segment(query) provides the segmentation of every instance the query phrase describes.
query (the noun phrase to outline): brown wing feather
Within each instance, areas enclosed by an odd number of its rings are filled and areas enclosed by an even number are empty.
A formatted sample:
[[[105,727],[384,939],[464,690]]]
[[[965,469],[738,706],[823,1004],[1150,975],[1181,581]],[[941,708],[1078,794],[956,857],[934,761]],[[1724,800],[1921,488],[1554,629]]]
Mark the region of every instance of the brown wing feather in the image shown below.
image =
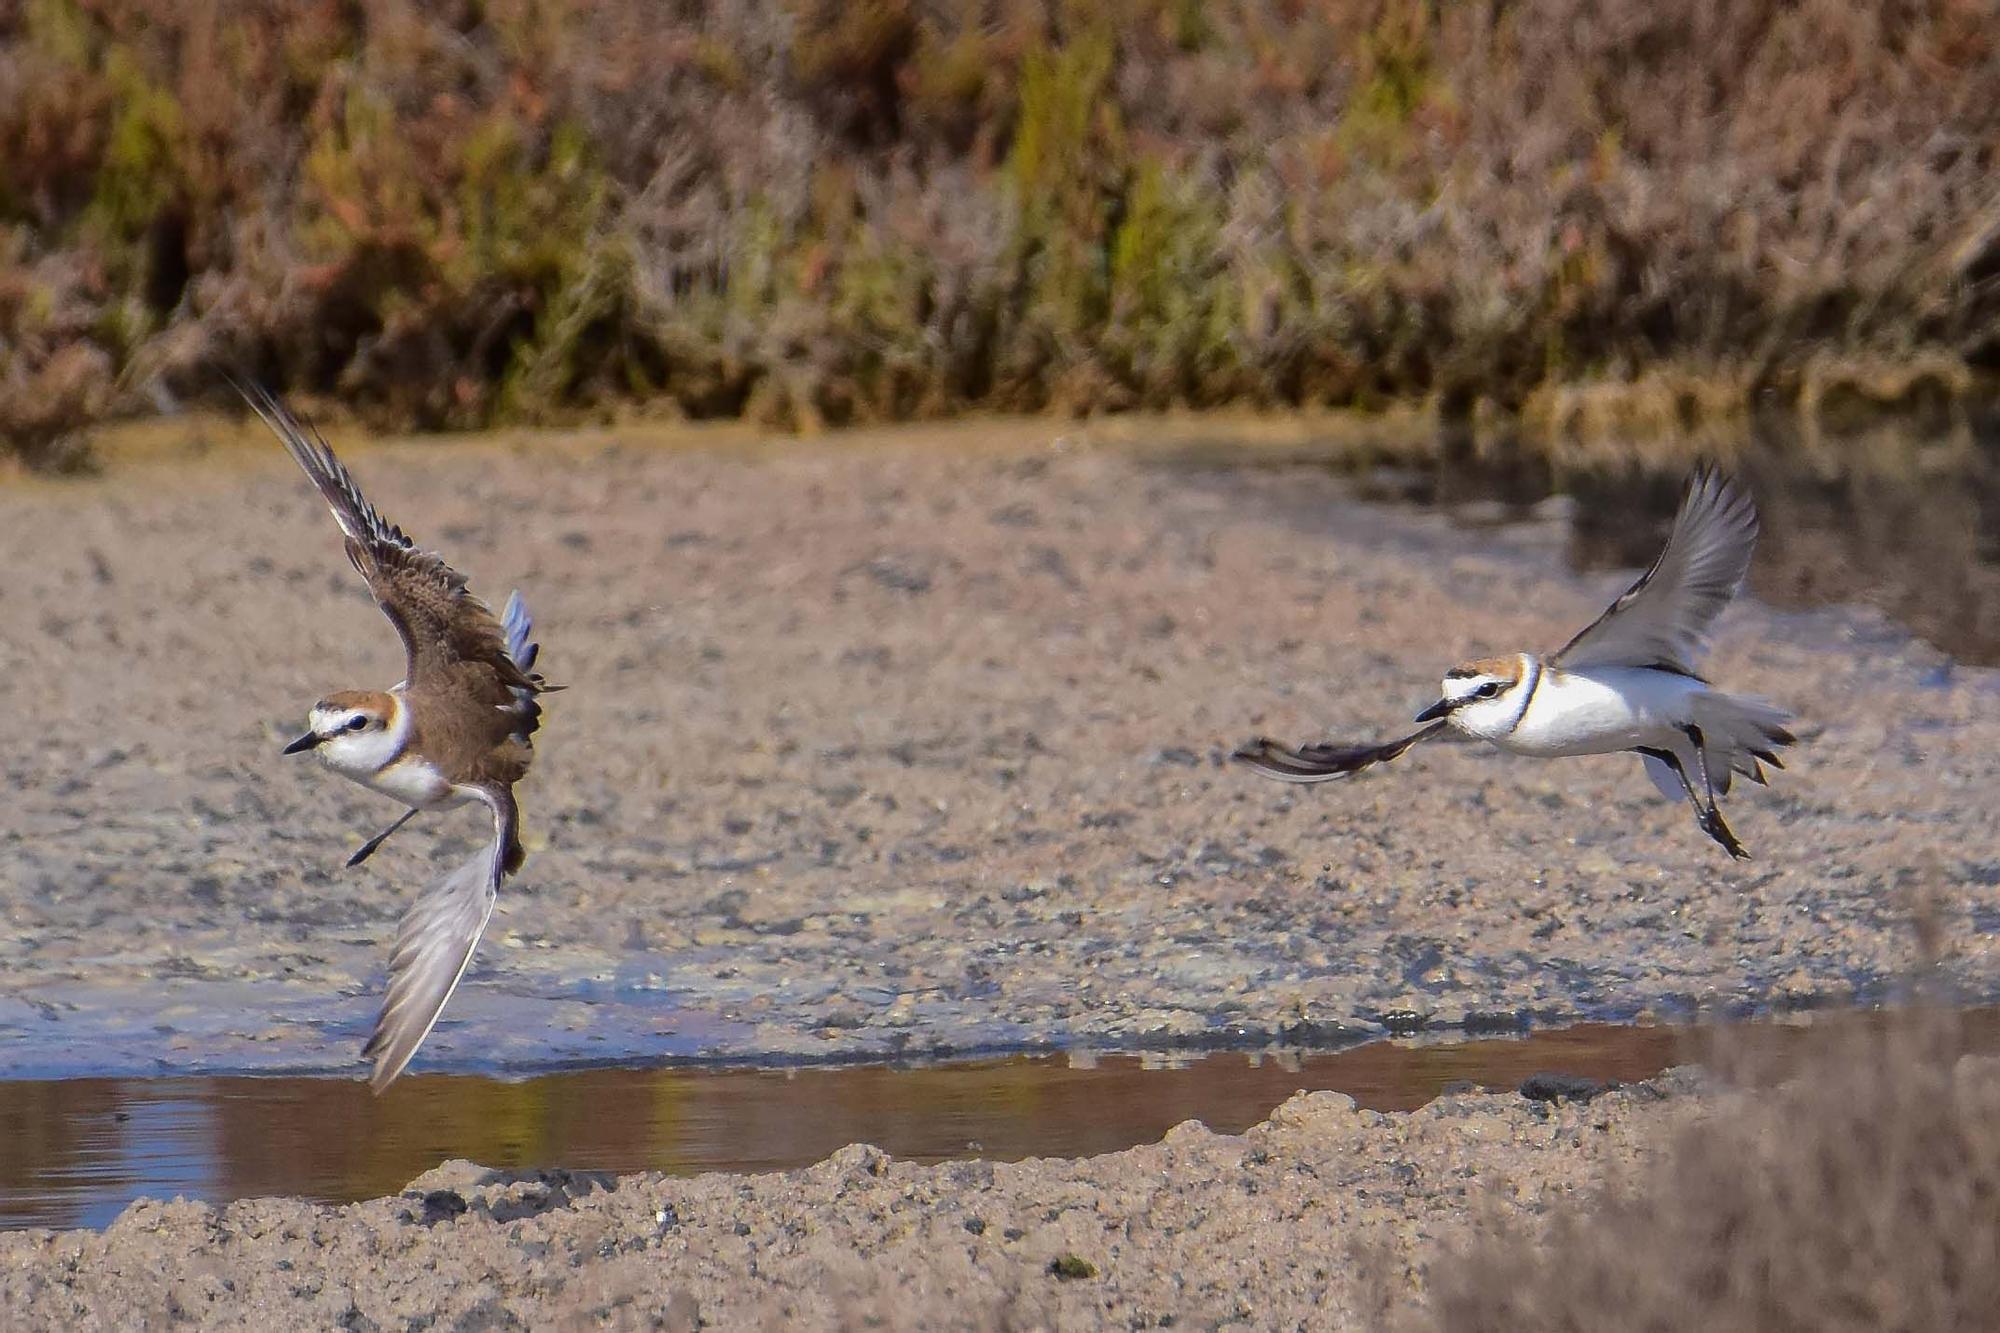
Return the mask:
[[[467,590],[467,580],[435,553],[418,547],[400,528],[383,518],[317,431],[299,420],[267,391],[256,385],[237,383],[236,388],[289,452],[328,504],[345,535],[346,553],[402,639],[408,660],[406,681],[413,690],[443,685],[448,677],[460,690],[471,686],[476,697],[491,695],[495,705],[509,702],[512,690],[539,691],[543,684],[522,671],[508,654],[505,634],[489,607]]]

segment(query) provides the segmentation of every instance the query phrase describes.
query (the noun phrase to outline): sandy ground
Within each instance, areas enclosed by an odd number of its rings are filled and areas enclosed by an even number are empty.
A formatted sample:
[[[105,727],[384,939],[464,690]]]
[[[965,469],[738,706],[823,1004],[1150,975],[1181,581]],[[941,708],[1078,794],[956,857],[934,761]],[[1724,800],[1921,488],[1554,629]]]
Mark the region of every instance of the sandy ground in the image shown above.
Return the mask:
[[[1577,1104],[1529,1102],[1520,1097],[1452,1096],[1405,1115],[1360,1111],[1338,1093],[1300,1094],[1242,1136],[1219,1136],[1190,1121],[1155,1144],[1090,1159],[912,1166],[857,1144],[804,1171],[758,1176],[592,1178],[564,1173],[504,1174],[449,1162],[394,1197],[333,1209],[278,1198],[212,1205],[140,1202],[104,1232],[0,1234],[0,1322],[13,1329],[206,1327],[415,1328],[1379,1328],[1479,1221],[1540,1214],[1606,1178],[1618,1181],[1716,1099],[1679,1074]]]
[[[1938,883],[1962,993],[1991,997],[2000,733],[1995,685],[1865,614],[1733,608],[1722,624],[1714,675],[1797,708],[1808,740],[1772,789],[1738,797],[1732,819],[1758,859],[1733,865],[1623,757],[1529,765],[1472,747],[1430,747],[1342,787],[1292,791],[1225,766],[1226,749],[1253,732],[1366,737],[1402,726],[1456,658],[1563,642],[1625,579],[1562,573],[1559,522],[1481,532],[1352,503],[1324,470],[1297,463],[1225,471],[1052,443],[1048,426],[915,433],[792,448],[658,447],[596,435],[349,450],[376,503],[499,598],[518,583],[541,621],[547,671],[573,688],[550,701],[539,766],[524,790],[533,854],[419,1067],[466,1068],[628,1054],[820,1059],[1022,1043],[1183,1044],[1796,1002],[1874,992],[1909,960],[1899,894],[1914,870]],[[1091,1160],[911,1167],[856,1146],[807,1171],[759,1177],[496,1180],[448,1167],[407,1196],[332,1210],[288,1200],[135,1206],[105,1234],[0,1236],[0,1322],[10,1327],[269,1322],[356,1328],[836,1323],[944,1310],[967,1325],[1368,1325],[1377,1277],[1392,1291],[1480,1209],[1530,1210],[1641,1155],[1703,1102],[1675,1080],[1572,1107],[1467,1095],[1404,1116],[1360,1113],[1332,1094],[1296,1100],[1241,1138],[1183,1126],[1162,1144]],[[483,832],[471,811],[423,820],[358,872],[339,862],[394,811],[278,748],[324,691],[394,681],[401,660],[304,483],[274,447],[119,467],[105,480],[0,489],[0,670],[9,702],[0,826],[0,1064],[10,1074],[352,1067],[397,915],[420,881]]]
[[[1711,667],[1720,681],[1794,706],[1808,740],[1770,790],[1739,793],[1732,820],[1758,859],[1734,865],[1623,756],[1532,764],[1474,746],[1431,746],[1345,786],[1287,789],[1222,762],[1246,735],[1369,737],[1405,726],[1448,664],[1479,652],[1560,644],[1630,576],[1562,573],[1558,521],[1488,532],[1351,502],[1325,470],[1300,463],[1221,471],[1051,443],[1051,426],[924,431],[783,449],[652,447],[599,435],[349,449],[354,467],[386,514],[452,557],[494,601],[518,584],[540,620],[546,671],[573,688],[550,699],[538,765],[523,790],[531,855],[419,1067],[462,1068],[634,1055],[826,1058],[1040,1043],[1175,1044],[1653,1012],[1867,994],[1903,963],[1897,885],[1935,857],[1967,991],[1991,996],[2000,728],[1994,672],[1945,669],[1938,653],[1864,614],[1731,608]],[[397,680],[401,651],[340,554],[333,523],[274,444],[115,468],[106,480],[0,488],[0,667],[13,727],[0,758],[13,799],[0,806],[0,1067],[29,1074],[350,1067],[376,1001],[393,922],[419,885],[485,833],[475,809],[424,818],[357,871],[340,861],[395,809],[279,748],[325,691]]]

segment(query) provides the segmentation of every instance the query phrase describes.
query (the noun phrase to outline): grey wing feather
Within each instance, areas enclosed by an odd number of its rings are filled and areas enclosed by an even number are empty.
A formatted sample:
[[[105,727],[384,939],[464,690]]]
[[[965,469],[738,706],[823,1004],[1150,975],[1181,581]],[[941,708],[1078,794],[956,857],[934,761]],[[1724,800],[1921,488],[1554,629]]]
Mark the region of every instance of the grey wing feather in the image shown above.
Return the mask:
[[[495,905],[501,849],[497,840],[428,888],[401,921],[389,966],[390,982],[384,1003],[362,1055],[375,1063],[369,1084],[379,1094],[401,1073],[426,1038],[466,970]]]
[[[515,734],[524,743],[532,744],[532,737],[538,728],[541,710],[536,697],[539,693],[554,692],[565,687],[550,684],[533,670],[540,647],[532,638],[533,628],[532,619],[518,590],[510,592],[501,619],[505,652],[516,667],[521,678],[530,682],[533,688],[510,686],[514,700],[513,711],[520,721]]]
[[[1748,568],[1758,532],[1758,519],[1752,497],[1739,483],[1706,466],[1694,474],[1666,544],[1652,566],[1593,623],[1550,659],[1554,665],[1571,669],[1620,666],[1651,667],[1697,678],[1695,664],[1707,647],[1710,625],[1736,593]]]

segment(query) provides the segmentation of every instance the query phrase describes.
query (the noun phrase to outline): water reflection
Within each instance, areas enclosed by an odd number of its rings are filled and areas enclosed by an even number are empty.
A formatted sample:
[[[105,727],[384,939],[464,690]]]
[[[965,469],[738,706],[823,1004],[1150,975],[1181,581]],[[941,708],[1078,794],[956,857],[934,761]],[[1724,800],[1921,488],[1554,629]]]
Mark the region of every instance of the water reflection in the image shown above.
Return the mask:
[[[135,1198],[185,1196],[216,1201],[286,1193],[330,1204],[386,1195],[447,1158],[467,1158],[493,1168],[694,1172],[776,1170],[811,1164],[850,1143],[867,1141],[905,1160],[1090,1156],[1156,1140],[1175,1124],[1195,1118],[1219,1132],[1241,1132],[1299,1089],[1343,1091],[1369,1110],[1411,1110],[1454,1088],[1515,1089],[1533,1073],[1633,1082],[1722,1050],[1727,1067],[1765,1079],[1789,1078],[1810,1027],[1770,1021],[1713,1027],[1638,1027],[1593,1023],[1521,1037],[1423,1045],[1382,1040],[1337,1052],[1020,1058],[908,1068],[865,1067],[776,1070],[691,1068],[577,1070],[509,1083],[471,1076],[409,1076],[376,1099],[358,1079],[267,1077],[0,1082],[0,1226],[102,1227]],[[2000,1008],[1960,1013],[1957,1038],[1970,1052],[2000,1050]]]
[[[1172,1125],[1193,1117],[1224,1133],[1241,1131],[1299,1089],[1335,1089],[1376,1110],[1412,1109],[1457,1083],[1511,1089],[1530,1074],[1554,1070],[1601,1079],[1644,1079],[1675,1061],[1685,1033],[1676,1029],[1586,1025],[1521,1038],[1419,1046],[1378,1042],[1338,1052],[1204,1055],[1179,1061],[1153,1056],[1041,1057],[909,1068],[862,1067],[779,1070],[607,1069],[567,1072],[512,1083],[450,1074],[407,1077],[378,1099],[357,1079],[266,1077],[0,1082],[0,1226],[103,1226],[133,1198],[184,1195],[218,1201],[281,1193],[337,1202],[390,1194],[443,1159],[462,1156],[499,1169],[547,1166],[618,1171],[772,1170],[809,1164],[857,1140],[919,1162],[974,1156],[1000,1160],[1102,1153],[1157,1139]]]
[[[1682,452],[1725,459],[1747,479],[1758,501],[1763,531],[1748,582],[1761,601],[1788,609],[1847,603],[1873,606],[1947,653],[1974,665],[2000,665],[2000,418],[1948,426],[1909,418],[1880,420],[1850,429],[1803,434],[1787,421],[1764,421],[1742,436],[1690,442]],[[1498,448],[1476,453],[1446,447],[1434,467],[1387,469],[1360,478],[1365,496],[1415,502],[1487,521],[1526,514],[1558,489],[1575,499],[1569,544],[1571,563],[1583,570],[1643,566],[1660,550],[1683,489],[1686,468],[1678,462],[1653,466],[1568,461],[1557,468],[1536,450]]]

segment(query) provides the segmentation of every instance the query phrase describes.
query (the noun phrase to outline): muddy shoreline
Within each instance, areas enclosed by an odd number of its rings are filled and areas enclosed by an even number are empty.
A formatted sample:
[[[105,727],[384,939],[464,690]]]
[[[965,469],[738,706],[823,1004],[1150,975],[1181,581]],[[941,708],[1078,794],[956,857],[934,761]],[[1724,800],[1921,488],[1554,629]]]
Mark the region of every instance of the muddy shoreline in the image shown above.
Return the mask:
[[[450,1327],[1279,1327],[1372,1327],[1423,1291],[1426,1265],[1482,1218],[1535,1215],[1648,1160],[1677,1127],[1715,1109],[1721,1097],[1684,1072],[1577,1103],[1492,1095],[1450,1096],[1412,1113],[1365,1112],[1337,1093],[1297,1095],[1239,1136],[1185,1122],[1155,1144],[1093,1158],[912,1165],[857,1143],[804,1170],[768,1175],[610,1176],[581,1172],[505,1172],[449,1161],[394,1196],[333,1209],[277,1198],[233,1204],[135,1203],[105,1231],[0,1233],[0,1317],[18,1329],[141,1320],[246,1328],[273,1314],[343,1328]]]

